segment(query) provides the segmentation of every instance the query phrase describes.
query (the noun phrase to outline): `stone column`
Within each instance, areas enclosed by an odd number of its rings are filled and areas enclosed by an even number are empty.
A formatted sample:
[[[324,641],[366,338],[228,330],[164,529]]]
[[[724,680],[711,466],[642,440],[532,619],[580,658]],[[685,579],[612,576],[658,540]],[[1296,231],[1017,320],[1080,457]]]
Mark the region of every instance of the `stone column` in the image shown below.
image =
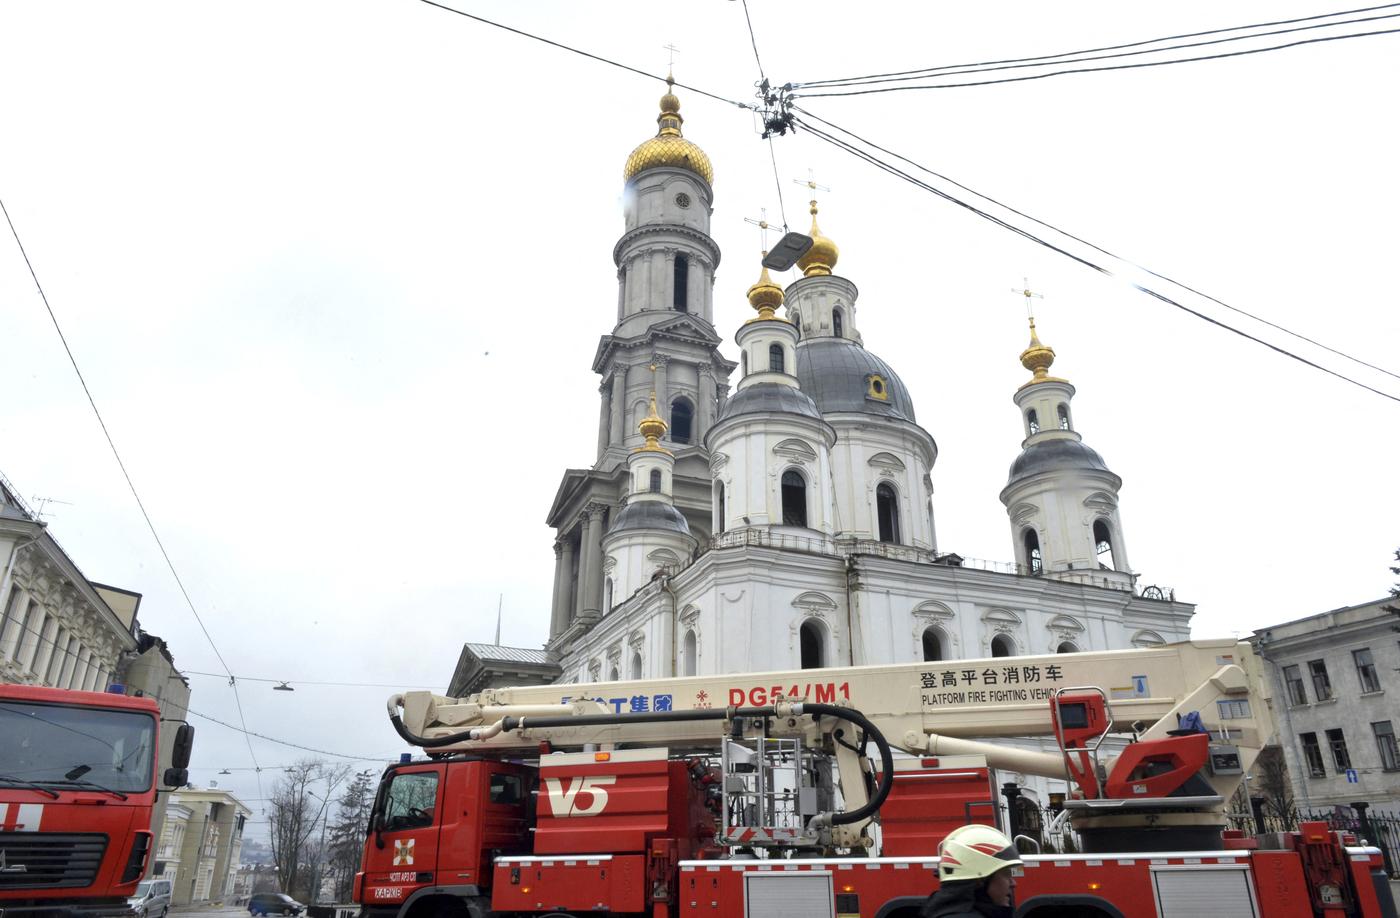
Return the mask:
[[[653,354],[653,362],[656,367],[654,375],[654,384],[657,403],[657,412],[660,417],[670,423],[669,399],[668,390],[668,374],[667,367],[670,359],[667,355]]]
[[[675,295],[674,286],[676,249],[672,248],[663,249],[662,258],[662,274],[663,282],[660,286],[663,299],[662,308],[675,311],[674,299]]]
[[[555,560],[555,566],[552,599],[550,634],[551,640],[567,628],[569,620],[569,610],[567,604],[565,589],[568,573],[563,564],[563,543],[557,539],[553,545]]]
[[[716,417],[716,394],[715,381],[712,366],[702,365],[698,367],[699,381],[698,389],[697,424],[694,439],[696,443],[702,443],[704,436],[713,424]]]
[[[708,288],[708,265],[697,256],[691,256],[690,261],[690,267],[687,282],[687,312],[705,318],[705,292]]]
[[[612,392],[610,404],[611,410],[609,443],[614,446],[621,447],[627,435],[625,416],[626,406],[626,385],[627,367],[619,366],[614,369],[611,382]]]
[[[612,388],[606,380],[599,386],[600,400],[600,409],[597,454],[600,459],[611,441],[610,428],[610,422],[612,417],[611,404],[611,398]]]
[[[595,621],[601,618],[602,580],[602,527],[604,508],[599,504],[589,504],[585,511],[587,522],[582,545],[584,569],[581,573],[583,599],[580,614],[587,619]]]

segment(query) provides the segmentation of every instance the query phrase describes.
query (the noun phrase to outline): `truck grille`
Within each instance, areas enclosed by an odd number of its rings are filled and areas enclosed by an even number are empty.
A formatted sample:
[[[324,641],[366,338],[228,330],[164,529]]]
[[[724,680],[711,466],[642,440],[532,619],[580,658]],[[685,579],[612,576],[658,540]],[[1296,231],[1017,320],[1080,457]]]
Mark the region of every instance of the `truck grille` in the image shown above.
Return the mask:
[[[107,836],[102,834],[70,834],[27,832],[0,832],[0,891],[18,889],[86,887],[93,882],[100,867],[107,843]]]

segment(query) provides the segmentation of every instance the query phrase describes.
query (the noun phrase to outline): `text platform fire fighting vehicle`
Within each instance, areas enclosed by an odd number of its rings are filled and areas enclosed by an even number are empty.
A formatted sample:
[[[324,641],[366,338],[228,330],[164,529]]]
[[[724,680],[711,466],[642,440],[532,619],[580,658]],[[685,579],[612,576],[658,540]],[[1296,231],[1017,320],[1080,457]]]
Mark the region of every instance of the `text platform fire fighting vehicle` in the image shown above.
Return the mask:
[[[156,845],[151,832],[152,810],[156,801],[160,711],[153,698],[126,696],[118,685],[105,692],[73,691],[26,685],[0,684],[0,915],[4,918],[103,918],[134,915],[128,899],[134,895]],[[167,787],[186,785],[194,728],[182,724],[176,732],[171,766],[162,777]]]
[[[993,767],[1063,779],[1075,790],[1066,805],[1085,852],[1026,856],[1018,916],[1110,918],[1234,916],[1395,915],[1380,851],[1314,823],[1292,833],[1255,839],[1225,829],[1225,806],[1271,732],[1263,684],[1249,644],[1205,640],[1140,650],[489,690],[463,700],[412,692],[389,699],[391,721],[402,737],[429,756],[387,768],[376,797],[355,894],[366,918],[623,915],[776,918],[912,918],[937,883],[937,842],[957,824],[997,821]],[[997,738],[1052,736],[1058,753],[1038,752]],[[1102,742],[1113,733],[1130,740],[1113,755]]]

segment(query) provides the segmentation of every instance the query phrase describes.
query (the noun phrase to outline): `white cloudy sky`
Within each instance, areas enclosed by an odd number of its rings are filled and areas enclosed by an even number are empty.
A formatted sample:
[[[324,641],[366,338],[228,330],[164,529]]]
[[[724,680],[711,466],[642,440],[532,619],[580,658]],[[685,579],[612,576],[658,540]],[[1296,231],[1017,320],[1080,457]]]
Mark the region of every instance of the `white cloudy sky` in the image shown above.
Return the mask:
[[[592,462],[598,405],[591,355],[613,318],[622,161],[651,132],[660,85],[414,2],[65,3],[13,0],[0,6],[0,191],[130,470],[224,657],[239,675],[444,688],[463,641],[491,639],[498,595],[505,594],[504,642],[537,647],[546,636],[552,555],[543,519],[563,468]],[[1077,387],[1077,426],[1123,478],[1123,515],[1134,568],[1199,605],[1194,633],[1216,636],[1383,595],[1396,544],[1394,481],[1400,405],[1327,377],[1086,270],[799,133],[775,144],[788,217],[802,226],[807,169],[828,186],[821,225],[842,247],[839,271],[861,286],[858,321],[868,346],[900,370],[940,448],[934,508],[941,549],[994,560],[1013,553],[998,493],[1022,435],[1010,395],[1023,379],[1024,311],[1009,289],[1025,275],[1044,295],[1039,326]],[[1381,366],[1397,369],[1395,87],[1400,84],[1399,36],[1382,36],[1221,61],[956,90],[806,101],[811,111],[1154,269]],[[26,497],[54,498],[50,527],[90,577],[145,593],[142,624],[167,638],[183,668],[219,670],[145,530],[12,240],[0,247],[0,467]],[[1331,10],[1313,0],[1221,3],[784,4],[751,3],[764,66],[776,83],[1041,54]],[[756,72],[739,2],[516,3],[461,0],[462,7],[660,73],[673,41],[681,81],[747,101]],[[745,316],[743,292],[756,276],[757,234],[741,218],[779,209],[770,163],[748,112],[681,91],[686,134],[710,152],[717,172],[714,233],[725,253],[716,288],[717,324],[726,337]],[[399,751],[381,713],[385,687],[301,687],[293,694],[244,683],[250,728],[312,746],[375,757]],[[240,736],[199,720],[196,781],[250,763]],[[217,679],[192,675],[195,711],[234,719],[232,692]],[[1305,354],[1397,394],[1400,381],[1307,348]],[[258,760],[279,765],[301,754],[258,739]],[[259,795],[248,771],[222,778],[248,799]]]

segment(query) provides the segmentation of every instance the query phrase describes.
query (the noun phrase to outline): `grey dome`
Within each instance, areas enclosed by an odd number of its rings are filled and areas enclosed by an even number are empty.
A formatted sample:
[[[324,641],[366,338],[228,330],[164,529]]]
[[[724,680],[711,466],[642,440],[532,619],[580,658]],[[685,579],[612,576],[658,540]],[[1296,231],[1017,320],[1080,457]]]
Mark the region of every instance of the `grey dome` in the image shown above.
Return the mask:
[[[727,400],[718,420],[722,420],[745,414],[781,413],[794,414],[820,420],[821,414],[811,397],[797,388],[779,383],[759,383],[745,388]]]
[[[657,530],[675,532],[690,536],[689,526],[683,514],[672,505],[659,500],[632,500],[623,509],[614,520],[609,530],[609,534],[627,530]]]
[[[1079,440],[1070,438],[1045,439],[1027,446],[1011,465],[1007,486],[1041,473],[1054,470],[1075,469],[1096,470],[1113,474],[1099,454]]]
[[[797,375],[801,389],[809,395],[823,414],[838,412],[859,412],[916,421],[912,400],[902,380],[885,362],[850,339],[823,337],[804,340],[797,347]],[[868,381],[871,374],[879,374],[886,382],[888,401],[867,397]]]

